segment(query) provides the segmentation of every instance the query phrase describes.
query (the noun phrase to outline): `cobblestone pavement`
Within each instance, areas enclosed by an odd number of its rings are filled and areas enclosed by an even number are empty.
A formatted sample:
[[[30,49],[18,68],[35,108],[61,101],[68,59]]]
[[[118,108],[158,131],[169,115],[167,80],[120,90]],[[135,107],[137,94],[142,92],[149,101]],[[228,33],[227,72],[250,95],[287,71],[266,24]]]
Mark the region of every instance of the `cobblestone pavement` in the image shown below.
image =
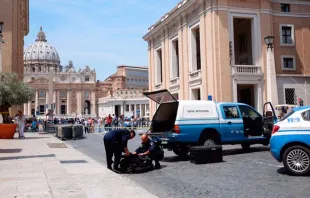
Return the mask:
[[[295,177],[287,175],[286,171],[281,164],[274,160],[268,150],[268,147],[264,147],[259,145],[253,147],[250,153],[243,153],[240,145],[230,146],[232,145],[224,146],[224,162],[211,164],[200,165],[196,165],[189,162],[188,158],[182,159],[176,156],[171,152],[165,150],[165,157],[162,163],[163,168],[160,170],[156,170],[143,174],[125,175],[137,183],[150,192],[160,197],[225,197],[229,198],[238,197],[256,197],[260,198],[265,197],[310,197],[310,192],[309,177]],[[105,153],[102,141],[103,134],[90,134],[84,139],[76,141],[67,141],[67,143],[101,163],[105,163]],[[129,148],[132,150],[139,145],[139,137],[129,141]]]

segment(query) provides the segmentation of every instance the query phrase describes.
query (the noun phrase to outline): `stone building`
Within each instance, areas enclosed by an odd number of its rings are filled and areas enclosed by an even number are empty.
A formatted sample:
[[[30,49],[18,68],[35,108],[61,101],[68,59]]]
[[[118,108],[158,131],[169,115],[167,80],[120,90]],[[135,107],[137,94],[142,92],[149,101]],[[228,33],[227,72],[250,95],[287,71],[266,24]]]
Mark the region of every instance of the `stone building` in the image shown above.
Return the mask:
[[[150,75],[149,91],[167,89],[178,99],[206,100],[211,97],[217,101],[230,101],[247,103],[262,112],[263,102],[270,101],[275,104],[283,103],[290,104],[296,104],[298,98],[302,98],[305,105],[310,103],[309,91],[310,75],[310,2],[301,0],[282,1],[276,0],[184,0],[166,14],[157,22],[149,28],[148,33],[143,37],[148,43],[148,54],[150,66],[149,71]],[[274,36],[272,45],[267,46],[264,40],[268,36]],[[155,112],[156,105],[152,102],[150,106],[151,115]]]
[[[47,42],[46,36],[41,27],[34,44],[27,47],[24,52],[24,82],[25,82],[36,90],[36,94],[32,101],[29,101],[28,104],[24,104],[24,111],[27,116],[38,115],[44,115],[47,111],[48,105],[52,104],[51,106],[54,110],[55,116],[72,116],[76,117],[85,116],[97,116],[96,99],[96,71],[87,66],[83,69],[75,69],[71,60],[67,66],[62,66],[57,50]],[[52,82],[52,92],[49,96],[49,78]],[[50,95],[52,97],[51,102],[49,102]],[[49,76],[49,72],[53,73]]]
[[[97,81],[98,90],[97,88],[98,96],[98,112],[99,116],[104,117],[110,114],[114,114],[119,116],[122,115],[129,117],[133,116],[136,117],[141,117],[148,116],[149,108],[149,102],[147,98],[143,94],[144,91],[148,90],[148,67],[128,66],[121,65],[117,67],[117,72],[109,77],[103,82]]]
[[[122,65],[117,67],[117,72],[107,78],[103,81],[97,81],[97,86],[98,98],[106,97],[112,95],[114,91],[122,89],[139,90],[147,90],[148,88],[148,67],[142,66],[126,66]]]
[[[2,0],[0,3],[0,22],[3,22],[3,33],[2,31],[4,43],[1,43],[0,53],[2,54],[2,71],[5,72],[13,72],[17,73],[21,80],[22,79],[23,73],[23,56],[24,38],[29,32],[29,0]]]
[[[29,0],[0,0],[0,23],[3,24],[2,28],[2,32],[0,32],[0,72],[12,72],[16,73],[21,81],[23,76],[23,56],[24,38],[29,32]],[[12,116],[16,115],[18,109],[23,108],[19,106],[13,106],[9,109],[11,117]]]

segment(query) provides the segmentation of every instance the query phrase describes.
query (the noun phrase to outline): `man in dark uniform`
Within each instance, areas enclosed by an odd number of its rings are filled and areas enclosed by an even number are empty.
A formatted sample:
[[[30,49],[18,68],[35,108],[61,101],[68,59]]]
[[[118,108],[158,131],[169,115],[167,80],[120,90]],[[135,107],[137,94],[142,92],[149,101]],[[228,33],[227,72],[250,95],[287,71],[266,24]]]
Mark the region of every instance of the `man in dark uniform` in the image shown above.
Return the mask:
[[[160,152],[155,143],[151,140],[149,138],[147,134],[143,134],[141,137],[141,143],[140,147],[136,149],[136,151],[132,154],[135,155],[144,156],[148,156],[153,160],[155,161],[155,169],[160,169],[161,167],[160,163],[159,162],[158,158],[160,158],[158,151]]]
[[[134,138],[135,136],[135,132],[136,131],[132,130],[118,129],[120,130],[113,130],[107,133],[103,138],[105,147],[107,165],[108,169],[112,170],[112,162],[113,164],[112,158],[114,154],[114,164],[113,168],[115,171],[119,171],[120,158],[121,158],[122,153],[123,151],[127,157],[131,154],[128,150],[127,146],[128,140]]]

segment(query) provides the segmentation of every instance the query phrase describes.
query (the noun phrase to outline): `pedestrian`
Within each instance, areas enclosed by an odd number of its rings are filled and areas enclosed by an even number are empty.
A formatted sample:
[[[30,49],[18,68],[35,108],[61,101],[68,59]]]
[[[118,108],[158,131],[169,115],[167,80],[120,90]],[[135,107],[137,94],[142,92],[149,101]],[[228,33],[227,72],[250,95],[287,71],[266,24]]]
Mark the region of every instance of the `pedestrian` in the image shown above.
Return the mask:
[[[116,115],[114,119],[114,125],[117,130],[118,128],[118,124],[119,124],[118,120],[118,116]]]
[[[88,134],[89,132],[89,125],[87,120],[85,119],[83,123],[84,127],[85,134]]]
[[[112,123],[113,119],[109,113],[108,119],[107,117],[108,127],[108,131],[110,131],[112,126]]]
[[[37,132],[37,123],[36,119],[33,119],[32,123],[32,127],[30,128],[32,128],[32,132]]]
[[[18,125],[19,138],[25,138],[24,135],[25,120],[25,116],[24,116],[22,111],[20,110],[18,110],[18,114],[15,118],[16,122]]]
[[[101,127],[100,129],[102,121],[100,117],[99,117],[97,121],[98,129],[97,131],[98,133],[101,132]]]
[[[122,152],[124,152],[127,157],[131,154],[127,148],[128,140],[134,138],[135,136],[135,131],[133,130],[120,129],[118,130],[113,130],[109,132],[105,135],[103,139],[105,147],[106,155],[107,168],[111,170],[112,170],[112,165],[113,161],[112,160],[114,154],[114,159],[113,170],[118,171],[119,171],[119,168],[120,160]]]

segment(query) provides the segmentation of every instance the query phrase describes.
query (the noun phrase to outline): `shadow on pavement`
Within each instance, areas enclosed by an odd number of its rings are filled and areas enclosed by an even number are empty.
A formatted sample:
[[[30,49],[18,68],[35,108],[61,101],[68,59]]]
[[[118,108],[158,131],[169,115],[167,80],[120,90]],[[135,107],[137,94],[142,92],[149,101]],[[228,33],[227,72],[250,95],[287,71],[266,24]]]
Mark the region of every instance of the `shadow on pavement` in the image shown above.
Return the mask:
[[[267,147],[254,147],[247,150],[241,149],[243,148],[229,149],[225,149],[223,152],[223,156],[236,155],[252,153],[259,152],[269,151],[269,148]],[[186,156],[176,156],[164,157],[163,162],[173,162],[188,161],[190,160],[190,156],[188,155]]]
[[[282,167],[278,169],[277,172],[282,175],[285,175],[295,177],[306,177],[306,178],[310,176],[310,173],[306,174],[308,175],[298,176],[293,175],[284,167]]]
[[[20,153],[22,150],[23,149],[0,149],[0,153]]]
[[[4,157],[0,157],[0,161],[9,160],[25,159],[30,158],[42,158],[53,157],[57,157],[53,154],[48,154],[50,155],[40,155],[24,156],[18,156]]]
[[[45,139],[50,137],[25,137],[25,140],[29,139],[27,140],[38,139]],[[18,139],[17,137],[16,139]]]
[[[223,156],[235,155],[244,154],[259,152],[269,151],[270,149],[267,147],[254,147],[252,148],[247,149],[249,150],[245,150],[241,148],[231,149],[227,149],[223,151]]]

